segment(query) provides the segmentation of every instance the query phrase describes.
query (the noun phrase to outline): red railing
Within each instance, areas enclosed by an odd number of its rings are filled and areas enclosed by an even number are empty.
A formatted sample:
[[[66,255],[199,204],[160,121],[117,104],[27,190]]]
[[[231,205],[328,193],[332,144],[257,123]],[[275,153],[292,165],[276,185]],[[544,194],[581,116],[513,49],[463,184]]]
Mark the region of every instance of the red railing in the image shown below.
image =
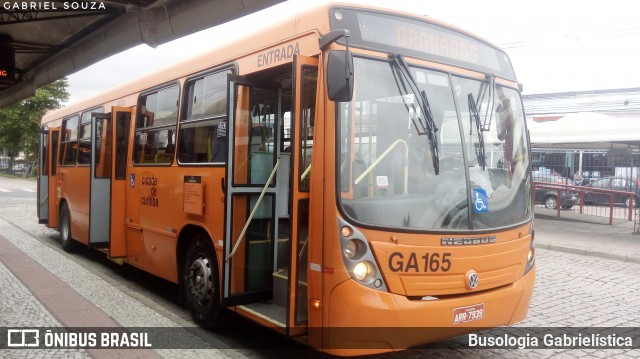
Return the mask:
[[[607,195],[609,196],[609,224],[613,224],[613,217],[615,201],[615,195],[620,195],[629,198],[628,215],[626,219],[633,222],[633,210],[635,203],[634,198],[636,193],[632,192],[603,189],[593,187],[558,184],[533,181],[533,194],[535,197],[536,189],[542,189],[556,192],[557,206],[556,204],[557,217],[560,217],[561,209],[563,207],[564,197],[561,192],[565,192],[567,197],[569,193],[579,194],[579,201],[578,203],[580,208],[579,213],[582,215],[585,207],[584,198],[585,193],[593,193]]]

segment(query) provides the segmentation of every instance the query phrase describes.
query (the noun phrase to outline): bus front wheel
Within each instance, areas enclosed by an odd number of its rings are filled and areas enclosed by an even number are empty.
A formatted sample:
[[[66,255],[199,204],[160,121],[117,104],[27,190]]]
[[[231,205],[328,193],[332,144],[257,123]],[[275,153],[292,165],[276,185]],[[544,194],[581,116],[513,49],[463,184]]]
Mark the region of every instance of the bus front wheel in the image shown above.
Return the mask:
[[[220,321],[220,307],[218,289],[218,284],[217,263],[210,240],[204,235],[197,235],[189,244],[183,264],[183,280],[182,285],[185,297],[193,319],[197,323],[202,326],[209,327],[214,327],[218,325]]]
[[[70,212],[67,204],[65,202],[60,209],[59,220],[59,230],[61,243],[61,247],[67,252],[71,252],[75,247],[75,242],[72,237],[71,231],[71,227]]]

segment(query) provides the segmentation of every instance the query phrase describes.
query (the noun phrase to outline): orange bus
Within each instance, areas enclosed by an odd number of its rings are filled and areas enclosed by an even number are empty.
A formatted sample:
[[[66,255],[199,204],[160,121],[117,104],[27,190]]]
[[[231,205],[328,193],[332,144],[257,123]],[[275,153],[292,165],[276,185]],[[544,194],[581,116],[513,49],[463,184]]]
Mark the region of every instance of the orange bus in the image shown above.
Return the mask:
[[[221,311],[230,310],[329,353],[351,355],[403,349],[484,328],[508,325],[522,320],[527,313],[535,283],[530,148],[518,82],[506,53],[475,36],[429,18],[385,9],[334,3],[307,9],[283,18],[271,28],[258,29],[233,43],[44,116],[42,122],[38,212],[41,223],[59,230],[64,250],[82,243],[178,285],[195,321],[204,326],[220,326]]]

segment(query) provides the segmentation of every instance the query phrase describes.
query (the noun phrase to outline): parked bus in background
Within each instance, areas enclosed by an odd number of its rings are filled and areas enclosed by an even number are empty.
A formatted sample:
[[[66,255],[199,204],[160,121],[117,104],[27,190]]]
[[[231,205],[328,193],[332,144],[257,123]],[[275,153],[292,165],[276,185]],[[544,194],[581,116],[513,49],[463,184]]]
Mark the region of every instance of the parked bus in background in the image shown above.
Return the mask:
[[[230,310],[326,352],[343,355],[383,352],[411,347],[486,327],[505,326],[522,320],[528,311],[535,279],[530,149],[518,84],[507,54],[475,36],[428,18],[384,9],[333,3],[291,14],[269,29],[259,29],[228,45],[68,107],[46,114],[42,120],[38,213],[41,222],[60,231],[62,246],[67,250],[79,243],[98,249],[133,266],[178,284],[195,321],[204,326],[220,326],[221,310]]]

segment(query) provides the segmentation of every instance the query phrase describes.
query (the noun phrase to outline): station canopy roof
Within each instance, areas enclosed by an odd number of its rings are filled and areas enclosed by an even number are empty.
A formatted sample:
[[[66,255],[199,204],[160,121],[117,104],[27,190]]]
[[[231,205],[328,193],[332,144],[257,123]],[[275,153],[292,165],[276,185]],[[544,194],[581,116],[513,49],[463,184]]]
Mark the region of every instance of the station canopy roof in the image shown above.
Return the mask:
[[[6,66],[6,59],[15,52],[15,60],[11,61],[16,71],[9,76],[0,77],[0,108],[33,95],[37,88],[78,71],[112,55],[141,44],[146,44],[153,47],[192,33],[221,24],[279,3],[284,0],[188,0],[120,0],[85,2],[77,1],[44,1],[40,0],[20,1],[1,0],[0,6],[0,62]]]
[[[596,150],[623,150],[636,149],[640,147],[640,118],[633,116],[624,116],[616,117],[602,113],[592,112],[579,112],[565,115],[553,121],[538,122],[528,117],[527,125],[530,132],[532,147],[537,148]]]

